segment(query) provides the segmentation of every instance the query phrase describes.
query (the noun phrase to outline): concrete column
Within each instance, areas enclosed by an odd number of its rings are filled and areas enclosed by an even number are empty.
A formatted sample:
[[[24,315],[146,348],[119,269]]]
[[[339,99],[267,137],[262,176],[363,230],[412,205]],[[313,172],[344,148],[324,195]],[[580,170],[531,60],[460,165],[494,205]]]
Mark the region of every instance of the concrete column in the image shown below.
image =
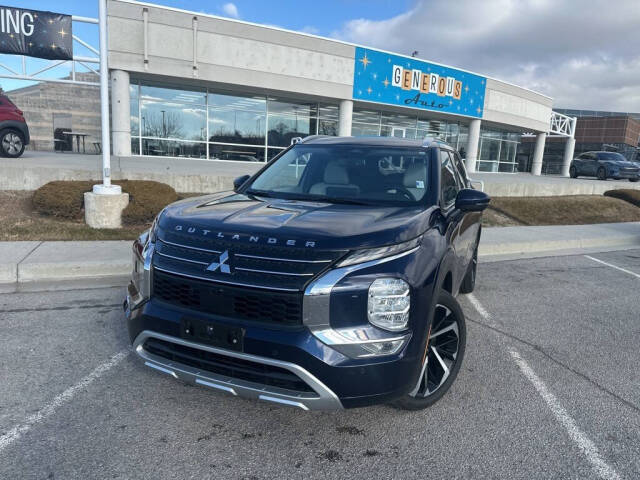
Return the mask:
[[[542,165],[543,158],[546,138],[546,132],[542,132],[537,134],[535,147],[533,157],[532,168],[531,173],[537,176],[541,175]]]
[[[569,137],[566,140],[563,160],[562,173],[561,171],[562,176],[567,177],[569,176],[569,172],[571,161],[573,160],[575,145],[575,138]]]
[[[111,108],[112,138],[113,154],[116,156],[131,156],[130,105],[130,97],[129,88],[130,84],[129,77],[129,73],[121,70],[111,70]]]
[[[478,119],[474,119],[469,123],[468,141],[466,147],[466,156],[465,165],[467,172],[471,173],[476,171],[476,164],[480,138],[480,133],[481,121]]]
[[[339,127],[338,136],[351,136],[352,132],[352,123],[353,105],[353,101],[349,100],[343,100],[340,102],[339,113]]]

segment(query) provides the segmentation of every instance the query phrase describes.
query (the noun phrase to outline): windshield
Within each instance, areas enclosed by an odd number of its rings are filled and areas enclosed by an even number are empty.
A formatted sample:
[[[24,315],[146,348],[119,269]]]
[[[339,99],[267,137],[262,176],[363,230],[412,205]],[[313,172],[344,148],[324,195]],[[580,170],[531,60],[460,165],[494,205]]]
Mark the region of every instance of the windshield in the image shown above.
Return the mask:
[[[381,205],[414,205],[425,202],[428,197],[427,192],[430,187],[429,170],[429,150],[418,147],[396,147],[349,145],[310,145],[298,144],[286,152],[260,174],[249,186],[245,193],[282,198],[328,201],[334,203],[372,204]]]
[[[626,159],[622,154],[615,152],[600,152],[599,151],[598,156],[600,160],[621,161],[626,161]]]

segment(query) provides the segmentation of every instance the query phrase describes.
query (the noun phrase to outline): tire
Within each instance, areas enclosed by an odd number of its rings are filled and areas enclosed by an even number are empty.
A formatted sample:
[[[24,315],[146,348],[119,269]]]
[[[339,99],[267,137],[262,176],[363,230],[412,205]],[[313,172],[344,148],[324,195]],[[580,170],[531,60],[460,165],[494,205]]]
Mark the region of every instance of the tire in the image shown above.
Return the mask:
[[[632,179],[634,178],[629,178],[629,181],[634,183],[639,181],[640,179],[638,178]]]
[[[5,129],[0,132],[0,152],[3,156],[11,158],[17,158],[24,152],[25,146],[24,136],[19,131],[12,129]]]
[[[570,178],[577,178],[578,176],[577,170],[575,166],[571,166],[569,170],[569,174]]]
[[[607,180],[607,178],[606,169],[603,167],[599,167],[597,171],[597,178],[600,180]]]
[[[476,276],[477,268],[477,262],[478,248],[477,245],[469,265],[465,276],[462,282],[460,287],[459,292],[463,294],[467,294],[472,293],[475,287]]]
[[[406,410],[419,410],[429,407],[439,400],[448,390],[457,376],[464,357],[466,342],[466,326],[463,312],[457,300],[448,292],[441,290],[437,300],[430,332],[430,337],[427,341],[427,351],[424,364],[419,370],[416,386],[406,395],[394,401],[392,405],[398,408]],[[444,370],[443,365],[448,369]]]

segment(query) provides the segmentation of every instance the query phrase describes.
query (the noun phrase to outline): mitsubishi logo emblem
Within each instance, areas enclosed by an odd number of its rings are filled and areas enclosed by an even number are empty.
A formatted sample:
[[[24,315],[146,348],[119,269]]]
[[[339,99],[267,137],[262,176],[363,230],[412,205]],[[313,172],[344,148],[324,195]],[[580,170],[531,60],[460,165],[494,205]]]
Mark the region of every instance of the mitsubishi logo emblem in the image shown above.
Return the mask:
[[[223,252],[222,254],[221,252],[218,262],[214,262],[209,265],[206,270],[209,271],[214,272],[220,268],[220,273],[231,274],[230,267],[227,263],[229,259],[228,249]]]

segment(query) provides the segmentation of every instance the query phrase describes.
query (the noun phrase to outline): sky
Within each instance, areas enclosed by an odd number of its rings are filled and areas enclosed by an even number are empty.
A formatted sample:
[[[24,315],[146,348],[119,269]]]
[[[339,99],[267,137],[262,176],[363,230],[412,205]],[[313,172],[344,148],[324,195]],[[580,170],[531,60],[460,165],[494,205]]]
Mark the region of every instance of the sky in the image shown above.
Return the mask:
[[[200,12],[213,14],[325,36],[408,55],[417,50],[419,58],[469,70],[516,84],[553,97],[555,107],[640,112],[640,0],[481,0],[327,0],[313,2],[284,0],[238,0],[231,2],[204,0],[155,0],[154,3]],[[84,1],[56,0],[56,12],[97,17],[97,0]],[[51,0],[20,0],[19,7],[51,10]],[[0,78],[0,85],[7,90],[26,85]],[[97,29],[87,25],[85,35],[97,38]]]

